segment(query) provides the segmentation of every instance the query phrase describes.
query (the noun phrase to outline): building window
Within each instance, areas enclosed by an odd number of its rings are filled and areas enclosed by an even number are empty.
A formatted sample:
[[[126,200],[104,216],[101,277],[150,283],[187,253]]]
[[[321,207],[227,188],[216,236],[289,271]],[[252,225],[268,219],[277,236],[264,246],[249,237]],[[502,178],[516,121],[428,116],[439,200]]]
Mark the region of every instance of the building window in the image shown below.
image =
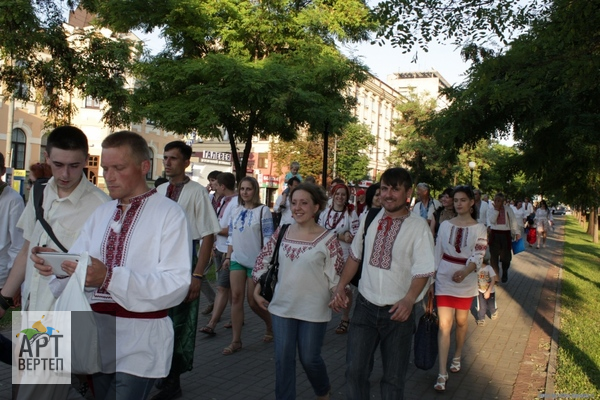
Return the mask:
[[[19,169],[21,170],[25,169],[25,162],[26,140],[26,136],[24,131],[19,128],[14,128],[12,134],[11,150],[12,158],[12,162],[11,167],[15,169]]]
[[[153,176],[154,164],[154,153],[152,149],[153,148],[148,147],[150,166],[150,168],[146,176],[146,180],[150,181],[154,180]]]
[[[87,96],[85,99],[85,108],[96,108],[96,109],[100,108],[100,102],[99,100],[94,98],[91,96]]]
[[[268,154],[264,153],[260,153],[259,155],[258,162],[258,168],[263,169],[269,168],[268,167]]]

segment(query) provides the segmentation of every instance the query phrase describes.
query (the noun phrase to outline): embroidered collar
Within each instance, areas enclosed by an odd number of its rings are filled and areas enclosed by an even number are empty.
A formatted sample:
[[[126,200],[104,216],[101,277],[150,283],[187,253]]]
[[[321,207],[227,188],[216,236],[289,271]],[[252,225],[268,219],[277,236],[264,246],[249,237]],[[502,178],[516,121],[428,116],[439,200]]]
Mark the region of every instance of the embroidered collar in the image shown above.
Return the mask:
[[[131,198],[129,199],[129,203],[132,205],[137,205],[141,204],[144,200],[158,192],[157,191],[155,187],[142,194]],[[122,203],[122,199],[118,199],[117,206],[118,207],[122,207],[120,206],[127,205]]]

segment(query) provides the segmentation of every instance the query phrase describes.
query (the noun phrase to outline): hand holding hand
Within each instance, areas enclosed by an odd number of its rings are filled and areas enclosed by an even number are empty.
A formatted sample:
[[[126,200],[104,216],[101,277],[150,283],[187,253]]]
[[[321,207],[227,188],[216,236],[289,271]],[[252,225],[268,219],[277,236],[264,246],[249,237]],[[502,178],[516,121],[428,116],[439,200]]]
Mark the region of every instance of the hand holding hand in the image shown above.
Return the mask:
[[[343,309],[348,308],[349,300],[345,291],[345,288],[338,285],[333,293],[331,302],[330,300],[329,306],[334,312],[339,312]]]

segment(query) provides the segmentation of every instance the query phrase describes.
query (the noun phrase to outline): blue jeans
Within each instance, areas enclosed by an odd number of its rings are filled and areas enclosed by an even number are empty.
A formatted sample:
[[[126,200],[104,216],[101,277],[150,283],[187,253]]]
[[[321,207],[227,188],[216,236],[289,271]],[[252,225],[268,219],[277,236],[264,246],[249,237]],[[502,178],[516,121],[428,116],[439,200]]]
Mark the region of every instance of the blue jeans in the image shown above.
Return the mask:
[[[155,378],[145,378],[120,372],[111,374],[97,373],[93,375],[93,379],[95,399],[100,400],[126,400],[145,400],[149,395],[153,387]]]
[[[272,321],[275,345],[276,375],[276,399],[296,399],[296,360],[295,356],[297,347],[300,360],[316,395],[323,396],[329,392],[330,384],[325,363],[321,355],[321,350],[326,332],[327,324],[280,317],[272,314]]]
[[[485,320],[486,313],[489,311],[490,315],[494,314],[497,310],[496,302],[495,297],[495,293],[490,293],[489,299],[485,299],[482,292],[478,291],[478,295],[476,298],[476,307],[478,316],[477,319],[480,320]]]
[[[383,369],[383,376],[380,383],[381,389],[381,399],[386,400],[396,400],[404,398],[405,377],[409,361],[413,334],[415,329],[415,321],[414,308],[408,319],[404,322],[392,321],[389,311],[392,306],[376,306],[368,301],[359,293],[356,303],[351,325],[348,333],[346,378],[347,382],[347,400],[365,400],[370,399],[370,387],[369,378],[373,368],[375,351],[379,344],[381,350]]]

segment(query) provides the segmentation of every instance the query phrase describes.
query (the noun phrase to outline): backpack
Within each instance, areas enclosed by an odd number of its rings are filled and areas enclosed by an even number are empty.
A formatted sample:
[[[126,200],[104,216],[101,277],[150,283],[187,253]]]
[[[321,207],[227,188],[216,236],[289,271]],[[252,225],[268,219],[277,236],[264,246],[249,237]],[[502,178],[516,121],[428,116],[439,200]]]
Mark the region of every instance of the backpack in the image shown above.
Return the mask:
[[[365,261],[364,260],[364,250],[365,246],[364,242],[366,235],[367,229],[368,231],[369,226],[374,219],[376,215],[380,212],[381,208],[371,208],[368,212],[365,219],[364,229],[362,234],[363,238],[362,251],[363,257],[356,273],[352,279],[351,284],[358,287],[359,282],[362,274],[363,265]]]

